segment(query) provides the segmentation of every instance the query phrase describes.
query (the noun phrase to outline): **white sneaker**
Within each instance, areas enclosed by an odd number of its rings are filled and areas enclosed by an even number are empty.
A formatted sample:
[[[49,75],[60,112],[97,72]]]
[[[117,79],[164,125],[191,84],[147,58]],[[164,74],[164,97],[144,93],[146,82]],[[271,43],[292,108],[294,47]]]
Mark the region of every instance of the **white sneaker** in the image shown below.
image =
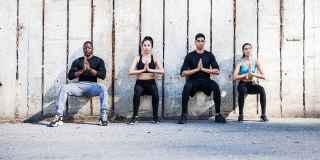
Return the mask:
[[[63,120],[62,122],[63,118],[62,116],[55,115],[54,119],[50,122],[49,126],[52,127],[56,127],[64,125],[63,124]]]

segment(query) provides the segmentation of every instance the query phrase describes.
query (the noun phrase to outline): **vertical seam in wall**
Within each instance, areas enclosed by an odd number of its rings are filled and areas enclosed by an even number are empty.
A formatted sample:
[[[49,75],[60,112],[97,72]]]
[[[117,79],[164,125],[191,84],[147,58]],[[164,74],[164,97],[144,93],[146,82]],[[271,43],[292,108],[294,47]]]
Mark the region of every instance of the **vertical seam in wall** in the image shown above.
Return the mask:
[[[212,38],[213,40],[212,36],[212,32],[213,18],[212,14],[213,10],[213,4],[212,0],[210,0],[210,52],[212,52]]]
[[[44,30],[45,14],[45,1],[42,1],[42,48],[41,46],[42,50],[42,54],[41,69],[41,116],[44,116],[44,105],[43,107],[44,103]]]
[[[305,95],[306,91],[305,80],[305,38],[306,30],[305,32],[306,22],[305,16],[306,12],[306,9],[305,11],[306,3],[305,5],[306,1],[304,0],[303,1],[303,113],[305,118],[306,116],[306,97]]]
[[[162,10],[163,14],[162,18],[163,24],[162,39],[163,37],[162,42],[162,59],[163,57],[162,64],[163,68],[165,69],[165,62],[164,64],[165,56],[165,0],[163,0],[163,6]],[[165,89],[164,84],[165,80],[165,76],[162,76],[162,87],[161,85],[162,89],[162,104],[161,108],[162,106],[161,116],[164,120],[165,118],[165,97],[164,99],[165,95]]]
[[[16,79],[18,82],[19,78],[19,46],[20,30],[19,13],[19,0],[17,0],[16,3]],[[17,111],[18,109],[16,105],[15,111],[16,109],[15,114],[15,118],[18,118]],[[27,108],[29,107],[28,102],[27,100]],[[28,99],[28,96],[27,97]]]
[[[90,5],[91,12],[90,14],[91,18],[90,25],[90,41],[92,42],[93,46],[92,46],[95,51],[95,48],[93,40],[93,35],[94,19],[94,14],[95,12],[94,8],[94,4],[93,0],[91,0]],[[93,100],[91,96],[90,98],[90,115],[93,116],[93,109],[94,111],[93,104]]]
[[[259,58],[259,50],[260,52],[259,48],[260,50],[259,41],[259,18],[260,14],[258,13],[260,13],[259,2],[261,1],[257,0],[256,7],[256,15],[257,35],[256,39],[257,49],[257,58]],[[259,94],[257,94],[256,97],[256,113],[258,116],[259,112]],[[258,83],[259,85],[259,80]]]
[[[141,24],[142,20],[142,0],[139,0],[139,46],[138,44],[139,48],[139,56],[141,53],[141,34],[142,28]]]
[[[279,9],[280,15],[280,47],[279,49],[280,53],[279,57],[280,55],[280,115],[282,119],[283,115],[283,106],[282,99],[283,101],[282,88],[283,90],[282,81],[282,74],[283,70],[282,65],[282,57],[283,41],[283,35],[284,37],[283,28],[283,0],[280,0],[280,11]]]
[[[233,71],[235,68],[235,64],[236,48],[236,0],[233,0]],[[236,82],[237,81],[233,80],[233,108],[234,112],[236,108]]]
[[[186,36],[187,41],[186,48],[186,54],[188,54],[189,50],[189,0],[187,0],[187,38]]]
[[[66,37],[67,39],[66,54],[66,78],[65,76],[66,80],[66,84],[68,84],[68,72],[69,56],[69,40],[70,42],[69,36],[70,20],[69,21],[70,12],[70,8],[69,1],[71,0],[67,0],[67,33]],[[66,114],[68,114],[69,110],[69,106],[68,99],[67,97],[66,110]]]
[[[17,6],[16,15],[16,80],[20,79],[19,78],[19,43],[20,29],[19,14],[20,14],[19,11],[19,0],[17,0],[16,8]]]
[[[93,44],[93,34],[94,20],[94,11],[95,13],[94,6],[94,2],[93,1],[95,0],[91,0],[90,7],[91,11],[90,9],[91,14],[90,12],[91,19],[90,24],[90,39]]]
[[[113,117],[115,110],[115,97],[114,99],[115,93],[114,95],[115,91],[115,0],[112,0],[112,71],[111,80],[112,78],[111,87],[112,87],[111,89],[112,95],[111,114]]]
[[[212,2],[213,4],[212,0],[210,0],[210,51],[212,54],[212,29],[213,19],[212,21],[213,18],[212,13],[213,11]],[[209,109],[209,116],[210,118],[213,114],[213,106],[211,105]],[[222,106],[221,108],[223,108]],[[223,110],[222,111],[223,113]]]

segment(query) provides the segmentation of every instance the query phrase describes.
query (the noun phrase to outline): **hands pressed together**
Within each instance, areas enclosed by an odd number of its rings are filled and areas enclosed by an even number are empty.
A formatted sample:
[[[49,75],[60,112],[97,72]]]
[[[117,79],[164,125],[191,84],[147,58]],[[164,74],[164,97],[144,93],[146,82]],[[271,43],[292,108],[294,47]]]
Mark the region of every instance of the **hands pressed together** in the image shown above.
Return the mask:
[[[200,59],[197,66],[196,70],[198,71],[202,71],[213,75],[218,75],[220,72],[218,69],[204,68],[203,64],[202,59]]]

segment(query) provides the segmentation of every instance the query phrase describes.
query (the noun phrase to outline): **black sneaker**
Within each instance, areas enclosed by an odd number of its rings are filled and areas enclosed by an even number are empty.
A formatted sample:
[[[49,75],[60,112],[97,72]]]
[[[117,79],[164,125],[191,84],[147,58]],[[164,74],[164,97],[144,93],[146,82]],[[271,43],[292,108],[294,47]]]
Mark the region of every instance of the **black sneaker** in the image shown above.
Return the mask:
[[[128,123],[129,125],[133,125],[137,122],[137,118],[136,117],[132,117],[129,121]]]
[[[161,122],[159,120],[157,116],[155,119],[154,117],[152,123],[157,124]]]
[[[48,126],[51,127],[56,127],[64,125],[63,124],[63,120],[62,122],[63,118],[64,117],[57,115],[55,115],[53,120],[52,120]]]
[[[260,119],[261,119],[262,122],[266,122],[269,121],[266,115],[261,115]]]
[[[244,121],[244,116],[243,115],[239,115],[238,118],[239,123],[240,122]]]
[[[102,120],[102,118],[100,118],[99,121],[99,125],[102,126],[108,126],[108,121],[106,120]]]
[[[218,123],[226,123],[226,121],[225,119],[221,114],[217,114],[215,117],[215,122]]]
[[[180,120],[179,118],[178,124],[183,124],[187,123],[187,115],[181,115]]]

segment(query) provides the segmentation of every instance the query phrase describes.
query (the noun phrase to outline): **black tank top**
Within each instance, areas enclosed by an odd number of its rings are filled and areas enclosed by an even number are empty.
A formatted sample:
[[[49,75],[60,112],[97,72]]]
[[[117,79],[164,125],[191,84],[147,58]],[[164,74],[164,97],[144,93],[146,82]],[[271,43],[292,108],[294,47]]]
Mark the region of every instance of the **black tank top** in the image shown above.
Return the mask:
[[[137,69],[139,70],[143,69],[145,64],[142,62],[142,55],[140,55],[140,57],[139,61],[136,66]],[[153,57],[153,55],[151,55],[151,62],[149,64],[149,68],[152,69],[156,69],[156,67]],[[148,71],[144,71],[146,72],[142,72],[144,73],[148,73]]]

